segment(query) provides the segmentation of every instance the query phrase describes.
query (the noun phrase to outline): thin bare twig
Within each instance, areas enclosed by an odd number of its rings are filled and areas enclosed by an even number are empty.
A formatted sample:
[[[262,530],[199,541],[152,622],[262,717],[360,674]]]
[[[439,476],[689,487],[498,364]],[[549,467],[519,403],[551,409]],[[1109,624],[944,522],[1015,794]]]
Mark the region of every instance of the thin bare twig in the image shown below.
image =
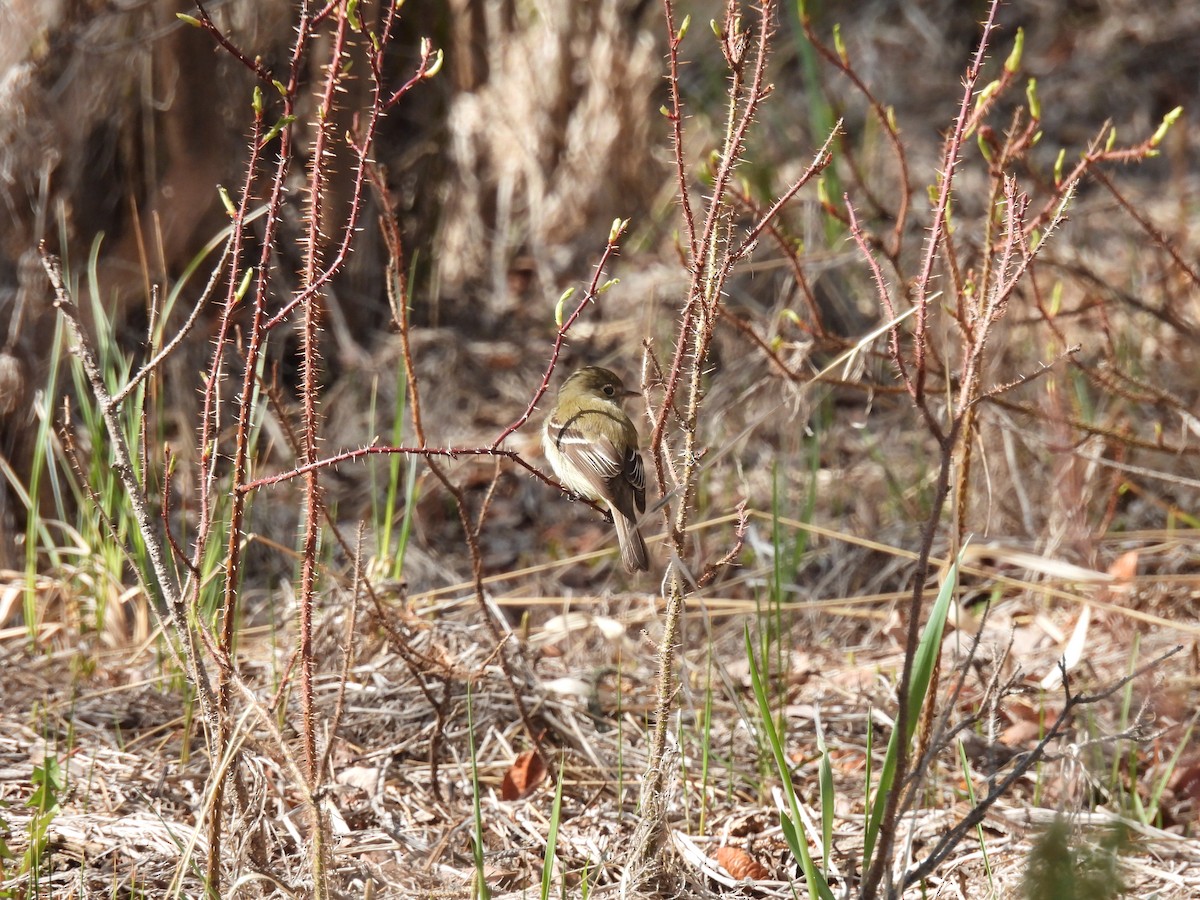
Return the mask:
[[[102,415],[112,446],[114,469],[125,490],[154,572],[158,588],[162,595],[173,626],[183,644],[186,661],[185,673],[196,689],[211,742],[218,730],[216,702],[206,667],[195,643],[195,631],[189,626],[188,615],[179,587],[167,562],[169,555],[164,547],[142,488],[137,480],[125,433],[109,394],[92,345],[83,327],[81,317],[67,289],[59,260],[48,252],[43,242],[39,247],[43,265],[55,294],[55,306],[63,315],[73,336],[72,352],[79,358]]]
[[[605,247],[595,268],[590,285],[573,312],[566,318],[558,329],[542,380],[523,413],[500,433],[490,446],[494,451],[508,437],[526,424],[536,409],[537,404],[547,391],[568,333],[588,305],[595,302],[600,292],[600,279],[608,263],[619,251],[618,241],[628,228],[628,220],[617,220],[610,232]]]
[[[981,822],[992,807],[1031,768],[1044,757],[1048,745],[1059,736],[1077,708],[1094,704],[1113,696],[1131,682],[1157,667],[1164,661],[1182,650],[1182,645],[1177,645],[1094,695],[1074,695],[1070,693],[1069,678],[1065,665],[1060,659],[1065,699],[1064,707],[1035,747],[1021,756],[1006,777],[998,783],[954,826],[945,833],[921,862],[904,873],[898,887],[897,896],[906,888],[930,876],[969,832]]]

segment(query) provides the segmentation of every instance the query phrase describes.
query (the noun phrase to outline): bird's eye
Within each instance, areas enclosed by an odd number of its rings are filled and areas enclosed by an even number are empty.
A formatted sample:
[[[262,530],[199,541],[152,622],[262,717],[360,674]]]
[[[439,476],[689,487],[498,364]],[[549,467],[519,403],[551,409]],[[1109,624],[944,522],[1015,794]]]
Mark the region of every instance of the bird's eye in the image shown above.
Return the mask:
[[[614,395],[615,391],[614,385],[609,384],[605,384],[602,390],[605,394],[610,397]]]

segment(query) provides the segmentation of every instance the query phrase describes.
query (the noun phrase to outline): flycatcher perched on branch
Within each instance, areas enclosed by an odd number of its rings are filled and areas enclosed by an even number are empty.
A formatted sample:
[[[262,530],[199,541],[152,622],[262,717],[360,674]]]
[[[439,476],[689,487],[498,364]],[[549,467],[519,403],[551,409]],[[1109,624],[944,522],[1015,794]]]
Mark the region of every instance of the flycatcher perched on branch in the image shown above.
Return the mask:
[[[633,422],[623,409],[623,401],[638,392],[626,390],[620,378],[610,370],[590,365],[572,374],[560,387],[556,406],[546,420],[543,435],[544,451],[559,480],[571,491],[590,500],[604,504],[610,511],[616,528],[623,565],[628,572],[649,570],[647,547],[637,525],[637,515],[645,510],[645,475],[637,431]]]

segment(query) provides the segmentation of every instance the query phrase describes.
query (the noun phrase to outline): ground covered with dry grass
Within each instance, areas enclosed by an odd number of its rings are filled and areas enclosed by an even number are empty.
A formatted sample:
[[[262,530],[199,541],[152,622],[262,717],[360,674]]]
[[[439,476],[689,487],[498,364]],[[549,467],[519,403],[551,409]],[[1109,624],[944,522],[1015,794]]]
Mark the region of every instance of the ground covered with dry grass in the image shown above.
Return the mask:
[[[343,658],[351,611],[330,612],[321,629],[321,717],[341,722],[329,752],[330,781],[323,801],[333,824],[333,872],[349,896],[374,883],[382,896],[461,896],[472,890],[472,785],[478,782],[486,878],[495,896],[530,896],[541,880],[555,778],[563,789],[553,880],[567,894],[614,891],[634,828],[655,676],[652,663],[659,620],[654,593],[635,591],[526,596],[528,576],[495,584],[494,603],[540,624],[521,627],[522,688],[552,753],[550,772],[525,783],[529,747],[490,642],[467,603],[447,592],[385,607],[386,627],[369,607],[358,611],[350,660]],[[779,830],[779,797],[748,690],[743,628],[772,633],[773,694],[788,732],[788,752],[812,828],[820,821],[818,728],[829,750],[837,802],[831,859],[834,885],[861,854],[866,746],[886,742],[900,655],[893,599],[868,594],[793,601],[780,607],[736,597],[700,598],[688,611],[678,708],[669,758],[673,798],[666,894],[788,897],[796,871]],[[202,892],[192,859],[203,855],[194,812],[203,808],[206,765],[193,720],[180,715],[178,679],[166,682],[151,650],[65,647],[31,655],[20,636],[5,639],[5,725],[0,743],[11,867],[26,849],[35,772],[56,760],[62,777],[37,883],[14,878],[7,889],[51,896],[159,896],[174,884],[188,897]],[[1044,764],[1018,782],[928,883],[940,896],[1013,895],[1025,875],[1033,842],[1057,813],[1091,841],[1122,824],[1120,878],[1130,891],[1161,897],[1194,896],[1200,845],[1189,836],[1195,808],[1196,751],[1179,739],[1194,719],[1191,650],[1086,711]],[[971,672],[945,687],[941,712],[976,722],[932,768],[919,806],[903,825],[907,855],[917,859],[972,806],[966,779],[979,797],[1063,707],[1059,689],[1041,689],[1085,607],[1068,596],[1095,598],[1076,690],[1105,684],[1176,643],[1194,644],[1194,577],[1166,572],[1190,551],[1173,536],[1142,535],[1103,542],[1105,554],[1140,545],[1140,574],[1112,589],[1079,589],[1005,565],[1008,583],[995,587]],[[252,751],[251,819],[236,824],[239,842],[258,832],[271,849],[269,870],[281,883],[304,884],[305,826],[288,802],[287,774],[272,753]],[[288,662],[286,629],[247,638],[242,661],[268,688]],[[978,612],[967,611],[945,642],[944,665],[953,673],[979,626]],[[1142,824],[1132,795],[1148,797],[1165,782],[1155,818]],[[229,889],[238,895],[272,888],[253,877]],[[403,657],[385,636],[398,628],[405,637]],[[814,540],[818,553],[839,540],[832,535]]]
[[[304,398],[320,395],[321,456],[383,444],[480,450],[520,419],[555,353],[553,383],[586,362],[615,367],[643,393],[632,405],[652,473],[649,574],[622,573],[604,517],[531,475],[550,393],[502,444],[513,456],[395,454],[322,467],[320,516],[297,478],[248,490],[236,471],[233,417],[202,433],[202,398],[241,402],[247,320],[202,309],[201,327],[150,377],[145,417],[129,419],[159,529],[172,534],[174,578],[196,588],[182,621],[162,602],[82,375],[69,380],[47,288],[28,265],[32,218],[9,240],[23,261],[0,379],[20,375],[24,401],[0,403],[4,458],[0,608],[0,897],[201,897],[217,872],[223,896],[451,897],[798,897],[809,892],[780,819],[793,815],[769,738],[777,729],[808,846],[835,896],[860,896],[872,805],[896,717],[911,614],[924,621],[940,588],[953,592],[932,688],[914,729],[911,772],[879,895],[1056,898],[1200,896],[1200,744],[1196,741],[1200,566],[1198,190],[1193,113],[1200,22],[1191,4],[1007,3],[979,86],[1000,74],[1021,25],[1026,54],[992,115],[964,141],[949,220],[937,217],[937,187],[982,12],[933,0],[813,11],[811,43],[793,10],[773,11],[770,84],[720,216],[732,244],[811,163],[837,117],[844,121],[827,171],[784,206],[721,285],[701,364],[703,412],[687,431],[683,403],[663,402],[693,272],[677,203],[681,171],[698,209],[720,179],[719,147],[737,25],[713,8],[674,8],[695,18],[673,77],[686,104],[687,151],[673,161],[662,11],[606,2],[576,13],[464,2],[412,14],[447,46],[446,68],[381,118],[378,185],[349,184],[354,142],[329,152],[331,208],[363,188],[362,241],[323,299],[320,384],[303,386],[302,325],[276,337],[255,377],[253,478],[290,473],[303,460]],[[108,374],[119,384],[148,356],[128,322],[145,282],[188,285],[170,257],[199,249],[164,229],[155,260],[123,280],[139,244],[119,218],[103,222],[118,238],[89,266],[85,207],[76,201],[59,250],[115,298],[84,316],[95,333],[113,316]],[[262,218],[281,222],[274,291],[289,297],[305,257],[305,207],[297,200]],[[233,5],[217,25],[279,67],[290,32]],[[187,543],[206,526],[201,494],[222,514],[249,495],[233,557],[218,526],[206,556]],[[221,696],[220,740],[204,712],[182,631],[191,633]],[[189,179],[164,179],[129,197],[149,223],[162,196]],[[339,135],[363,126],[346,112],[368,93],[351,77],[337,106]],[[664,698],[661,664],[675,597],[683,602]],[[207,359],[222,323],[234,323],[219,379]],[[887,303],[932,311],[889,334]],[[1019,273],[995,316],[972,304]],[[919,277],[929,232],[944,235],[927,285]],[[6,172],[30,149],[0,129]],[[1189,111],[1153,146],[1161,119],[1180,104]],[[416,36],[397,32],[405,67],[418,57]],[[620,283],[584,290],[600,263]],[[1062,175],[1090,152],[1094,163],[1076,184]],[[48,91],[45,57],[35,58],[30,83]],[[650,447],[660,412],[667,443]],[[676,530],[679,496],[693,512]]]

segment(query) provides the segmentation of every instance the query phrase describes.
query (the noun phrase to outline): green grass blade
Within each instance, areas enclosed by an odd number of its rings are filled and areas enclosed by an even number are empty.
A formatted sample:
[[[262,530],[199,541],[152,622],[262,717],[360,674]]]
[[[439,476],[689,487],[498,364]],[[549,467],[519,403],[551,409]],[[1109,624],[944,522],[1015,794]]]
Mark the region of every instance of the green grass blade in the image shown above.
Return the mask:
[[[467,687],[467,731],[472,780],[473,831],[472,845],[475,873],[472,895],[473,900],[489,900],[491,895],[485,877],[483,838],[484,834],[482,819],[478,762],[474,738],[473,703],[469,681]]]
[[[998,891],[990,864],[982,823],[976,825],[976,832],[984,869],[987,880],[993,896],[998,896]],[[961,767],[969,801],[972,809],[978,804],[973,784],[971,780],[971,773],[964,743],[959,739],[958,745]]]
[[[815,719],[817,746],[820,755],[819,774],[819,786],[822,822],[822,872],[828,879],[835,799],[830,754],[824,738],[819,709]]]
[[[1191,746],[1190,739],[1197,723],[1200,718],[1200,709],[1192,717],[1182,737],[1177,744],[1168,764],[1164,768],[1161,776],[1155,784],[1150,796],[1143,820],[1143,824],[1154,824],[1158,816],[1161,797],[1169,781],[1176,771],[1180,757],[1186,748]]]
[[[895,786],[896,762],[901,740],[911,743],[939,652],[950,603],[957,585],[957,575],[962,554],[949,570],[930,613],[917,649],[913,665],[908,701],[909,711],[906,734],[902,736],[894,728],[889,740],[864,839],[863,868],[869,867],[882,821],[888,794]]]
[[[865,748],[864,781],[864,791],[863,796],[867,798],[871,797],[871,785],[874,768],[874,728],[873,707],[869,705],[867,713],[867,724]],[[869,823],[870,815],[870,803],[864,805],[863,822],[864,834]]]
[[[564,760],[560,760],[560,766],[556,783],[555,794],[549,824],[546,849],[544,857],[540,896],[541,900],[549,900],[549,894],[552,881],[553,866],[555,857],[557,837],[561,815],[562,788],[563,778],[563,764]]]
[[[775,726],[767,689],[757,665],[748,625],[743,632],[754,694],[759,707],[761,721],[776,764],[776,768],[789,804],[789,813],[781,813],[781,826],[790,849],[801,865],[811,900],[834,900],[834,896],[825,878],[815,866],[807,846],[799,804],[779,733]]]

